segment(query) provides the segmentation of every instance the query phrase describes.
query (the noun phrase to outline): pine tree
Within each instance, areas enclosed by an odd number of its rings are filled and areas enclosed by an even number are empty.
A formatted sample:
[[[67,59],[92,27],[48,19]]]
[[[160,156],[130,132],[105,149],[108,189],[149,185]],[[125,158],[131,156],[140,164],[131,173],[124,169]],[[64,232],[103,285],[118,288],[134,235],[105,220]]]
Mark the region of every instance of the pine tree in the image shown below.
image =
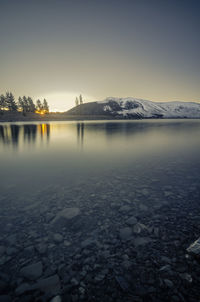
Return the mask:
[[[47,102],[45,98],[43,101],[43,107],[44,113],[49,113],[49,107]]]
[[[36,107],[31,97],[28,97],[27,100],[29,112],[33,112],[34,113],[36,109]]]
[[[6,104],[9,111],[17,111],[17,105],[14,98],[13,94],[10,92],[11,93],[7,92],[6,93]]]
[[[40,100],[38,99],[36,102],[36,108],[38,112],[42,112],[40,111],[44,108],[42,108],[42,104]]]
[[[24,112],[29,112],[29,106],[28,101],[26,96],[23,96],[23,100]]]
[[[24,113],[25,113],[25,109],[23,100],[20,96],[18,99],[18,107],[20,110],[21,111]]]
[[[80,103],[80,105],[83,104],[83,99],[81,93],[79,97]]]
[[[4,95],[2,95],[4,94],[0,95],[0,112],[3,112],[5,110],[6,106],[6,99]]]
[[[75,106],[78,106],[79,104],[78,96],[77,98],[76,96],[75,102]]]

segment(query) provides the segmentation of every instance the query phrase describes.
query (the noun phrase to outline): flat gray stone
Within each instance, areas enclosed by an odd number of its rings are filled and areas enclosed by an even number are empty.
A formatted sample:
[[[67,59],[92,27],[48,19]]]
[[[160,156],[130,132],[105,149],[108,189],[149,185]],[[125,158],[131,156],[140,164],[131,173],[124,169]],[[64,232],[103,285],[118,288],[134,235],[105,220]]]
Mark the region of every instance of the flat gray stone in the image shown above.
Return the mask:
[[[43,270],[43,266],[41,261],[33,264],[31,264],[29,265],[24,267],[20,270],[20,274],[21,276],[30,280],[37,280],[42,274]]]
[[[130,218],[126,220],[126,224],[130,226],[132,226],[136,224],[137,224],[137,219],[133,216],[131,217]]]
[[[130,227],[126,227],[121,229],[120,230],[119,236],[122,241],[126,241],[130,239],[132,236],[132,229]]]
[[[43,243],[39,243],[41,244],[38,244],[35,248],[37,252],[41,254],[45,254],[47,250],[47,245]]]
[[[81,242],[81,247],[83,248],[87,248],[85,247],[91,246],[95,244],[95,241],[93,239],[89,238]]]
[[[131,206],[125,205],[121,207],[120,207],[119,211],[122,212],[128,212],[133,208],[129,207]]]
[[[63,240],[63,236],[61,234],[57,233],[56,232],[53,236],[54,241],[58,243],[61,243]]]
[[[149,238],[147,237],[137,237],[139,238],[134,238],[134,242],[133,240],[135,246],[137,246],[135,247],[145,245],[151,242],[153,241]]]
[[[80,210],[81,209],[73,207],[75,208],[66,208],[59,212],[56,216],[52,221],[52,224],[59,224],[63,225],[79,215],[80,215]]]
[[[36,285],[31,288],[39,289],[43,292],[49,297],[55,296],[56,295],[60,293],[60,290],[61,288],[59,276],[56,274],[47,278],[38,280]]]
[[[71,244],[71,242],[67,240],[64,240],[64,246],[69,247]]]
[[[27,283],[23,283],[21,284],[16,288],[15,293],[17,296],[20,295],[24,294],[25,293],[31,289],[31,286]]]
[[[7,236],[7,240],[8,244],[12,245],[16,245],[17,243],[17,237],[14,233],[12,236],[11,234],[8,238]]]

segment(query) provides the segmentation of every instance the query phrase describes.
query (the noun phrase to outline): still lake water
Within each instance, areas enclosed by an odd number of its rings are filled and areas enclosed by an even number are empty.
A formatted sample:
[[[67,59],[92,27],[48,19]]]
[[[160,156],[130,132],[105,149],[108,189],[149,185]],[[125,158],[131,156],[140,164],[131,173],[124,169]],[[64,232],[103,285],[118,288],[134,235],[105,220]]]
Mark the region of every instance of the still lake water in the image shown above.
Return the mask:
[[[188,246],[199,237],[200,163],[200,120],[138,120],[136,121],[98,121],[76,122],[22,123],[10,123],[0,124],[0,272],[0,280],[5,292],[13,297],[10,301],[30,301],[29,293],[31,289],[31,301],[46,301],[58,294],[62,296],[64,301],[166,301],[197,301],[199,296],[199,267],[193,259],[184,257]],[[185,297],[179,300],[178,292]],[[67,217],[62,217],[63,209]]]
[[[68,198],[72,200],[85,199],[93,194],[100,200],[106,196],[109,202],[122,198],[131,197],[135,192],[149,187],[159,199],[162,193],[170,188],[170,192],[182,190],[186,195],[195,184],[199,183],[200,175],[200,120],[138,120],[136,121],[90,121],[86,122],[10,123],[0,124],[0,187],[1,197],[20,206],[41,197],[46,201],[51,198],[52,194],[57,194],[58,199]]]

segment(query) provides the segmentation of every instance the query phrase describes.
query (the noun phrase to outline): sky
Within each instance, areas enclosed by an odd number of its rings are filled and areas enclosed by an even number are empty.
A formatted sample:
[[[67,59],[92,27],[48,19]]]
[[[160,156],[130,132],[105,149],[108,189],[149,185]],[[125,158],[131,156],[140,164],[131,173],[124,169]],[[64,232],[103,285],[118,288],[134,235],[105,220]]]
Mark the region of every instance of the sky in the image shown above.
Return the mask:
[[[192,0],[73,0],[0,0],[0,94],[11,90],[16,97],[26,95],[32,96],[34,100],[46,98],[52,111],[62,111],[67,110],[74,106],[76,96],[82,93],[84,102],[102,100],[107,97],[133,97],[146,99],[154,101],[200,101],[200,20],[199,16],[200,6],[200,1]]]

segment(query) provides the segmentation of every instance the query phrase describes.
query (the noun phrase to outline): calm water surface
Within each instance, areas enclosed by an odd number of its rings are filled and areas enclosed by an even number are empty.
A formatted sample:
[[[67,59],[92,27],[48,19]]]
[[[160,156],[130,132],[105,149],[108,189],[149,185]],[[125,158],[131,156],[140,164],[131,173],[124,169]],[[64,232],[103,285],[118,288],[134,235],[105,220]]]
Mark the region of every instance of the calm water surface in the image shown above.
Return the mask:
[[[92,194],[101,199],[104,194],[112,191],[110,199],[119,198],[119,192],[124,197],[130,196],[135,191],[150,187],[159,198],[160,191],[170,189],[171,191],[182,188],[186,192],[199,182],[200,172],[200,159],[199,155],[200,145],[200,120],[146,120],[144,121],[99,121],[77,122],[21,123],[12,123],[0,124],[0,186],[1,198],[9,200],[14,198],[16,202],[26,203],[43,193],[43,199],[48,201],[52,193],[56,193],[59,199],[67,194],[67,198],[87,198],[87,194]],[[112,193],[117,192],[115,197]]]
[[[199,153],[200,147],[200,120],[147,120],[143,121],[129,121],[65,122],[0,124],[0,254],[1,279],[9,281],[7,292],[12,295],[12,301],[31,301],[27,287],[41,290],[31,291],[32,301],[48,301],[53,296],[61,294],[64,301],[191,301],[197,301],[199,296],[199,268],[193,258],[185,258],[185,252],[188,246],[199,237],[200,163]],[[76,216],[71,219],[62,216],[63,210],[69,214],[75,206]],[[34,275],[34,281],[30,281],[24,270]],[[21,289],[26,291],[28,295],[17,296]],[[82,296],[80,289],[83,283],[85,296]],[[170,286],[163,286],[165,279]]]

